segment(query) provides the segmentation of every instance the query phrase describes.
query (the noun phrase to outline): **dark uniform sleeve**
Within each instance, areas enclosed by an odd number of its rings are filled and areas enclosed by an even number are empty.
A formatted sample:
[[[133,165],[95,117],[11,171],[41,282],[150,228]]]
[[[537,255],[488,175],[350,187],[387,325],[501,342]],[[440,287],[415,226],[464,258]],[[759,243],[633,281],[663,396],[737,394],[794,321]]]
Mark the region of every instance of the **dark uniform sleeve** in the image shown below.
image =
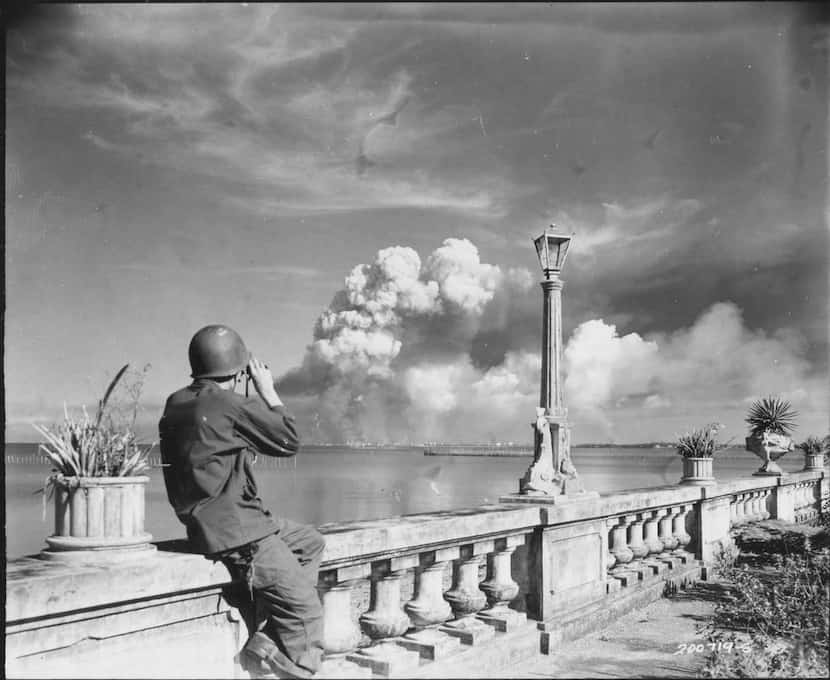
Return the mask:
[[[284,457],[290,457],[296,455],[299,449],[299,440],[293,415],[284,406],[270,407],[258,397],[253,397],[244,400],[239,407],[239,414],[234,425],[238,435],[249,443],[254,452],[267,456]]]

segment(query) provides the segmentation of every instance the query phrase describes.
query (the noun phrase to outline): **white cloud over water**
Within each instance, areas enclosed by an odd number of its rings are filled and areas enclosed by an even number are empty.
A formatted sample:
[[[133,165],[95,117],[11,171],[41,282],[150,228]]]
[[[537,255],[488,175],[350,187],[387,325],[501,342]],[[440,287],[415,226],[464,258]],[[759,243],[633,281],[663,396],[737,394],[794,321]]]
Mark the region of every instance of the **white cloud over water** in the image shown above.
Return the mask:
[[[476,359],[475,345],[485,331],[489,341],[512,336],[512,322],[505,312],[531,294],[532,276],[525,270],[507,270],[481,261],[477,248],[469,240],[449,238],[423,261],[415,250],[400,245],[379,250],[373,264],[356,266],[317,323],[302,366],[285,375],[281,384],[300,400],[319,429],[314,436],[337,439],[453,440],[526,439],[538,397],[541,360],[537,350],[513,346],[487,363]],[[564,348],[565,396],[578,440],[616,438],[619,431],[635,437],[680,422],[728,421],[737,435],[747,402],[770,393],[785,396],[809,416],[826,407],[826,395],[804,356],[804,342],[795,332],[748,329],[736,304],[727,301],[711,305],[687,326],[668,333],[619,334],[615,326],[600,319],[586,320],[573,331]],[[645,424],[632,430],[635,419]]]
[[[574,332],[565,349],[566,399],[575,416],[602,429],[610,437],[623,430],[634,416],[644,421],[663,415],[696,424],[695,419],[729,421],[730,435],[741,436],[744,411],[748,403],[767,394],[776,394],[788,399],[819,427],[823,426],[815,416],[828,410],[826,382],[813,374],[806,359],[803,339],[791,330],[766,331],[749,329],[744,323],[740,308],[732,302],[717,302],[704,311],[689,326],[670,333],[655,333],[643,338],[635,332],[620,336],[614,326],[599,320],[584,321]]]

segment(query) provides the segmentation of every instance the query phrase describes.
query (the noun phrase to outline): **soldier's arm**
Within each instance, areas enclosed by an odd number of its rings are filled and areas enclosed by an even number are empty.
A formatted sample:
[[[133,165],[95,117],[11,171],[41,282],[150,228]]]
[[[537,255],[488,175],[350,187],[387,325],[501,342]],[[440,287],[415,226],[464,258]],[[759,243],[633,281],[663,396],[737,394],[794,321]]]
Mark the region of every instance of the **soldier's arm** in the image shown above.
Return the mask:
[[[245,400],[240,406],[239,413],[235,423],[235,428],[238,434],[250,444],[256,453],[268,456],[289,457],[297,454],[300,444],[294,417],[283,404],[270,406],[256,397],[252,397]]]

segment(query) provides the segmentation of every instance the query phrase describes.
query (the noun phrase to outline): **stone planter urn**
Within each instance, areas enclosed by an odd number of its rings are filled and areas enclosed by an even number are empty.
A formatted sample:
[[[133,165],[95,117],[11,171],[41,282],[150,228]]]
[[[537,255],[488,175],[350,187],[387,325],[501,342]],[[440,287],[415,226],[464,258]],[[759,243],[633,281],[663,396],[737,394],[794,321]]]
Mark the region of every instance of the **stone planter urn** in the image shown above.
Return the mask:
[[[820,471],[824,469],[824,452],[814,453],[805,452],[805,465],[803,469],[805,471]]]
[[[716,484],[713,472],[713,457],[683,457],[683,475],[679,483],[686,485],[707,486]]]
[[[765,462],[753,475],[758,476],[779,476],[785,473],[775,461],[794,449],[794,445],[791,439],[785,435],[764,431],[763,433],[749,435],[745,440],[746,450],[751,451]]]
[[[66,477],[58,474],[54,479],[55,525],[54,535],[46,538],[48,548],[41,552],[41,558],[74,562],[98,562],[128,559],[139,553],[156,549],[150,543],[152,536],[144,530],[145,506],[145,487],[150,479],[146,476],[98,477]]]

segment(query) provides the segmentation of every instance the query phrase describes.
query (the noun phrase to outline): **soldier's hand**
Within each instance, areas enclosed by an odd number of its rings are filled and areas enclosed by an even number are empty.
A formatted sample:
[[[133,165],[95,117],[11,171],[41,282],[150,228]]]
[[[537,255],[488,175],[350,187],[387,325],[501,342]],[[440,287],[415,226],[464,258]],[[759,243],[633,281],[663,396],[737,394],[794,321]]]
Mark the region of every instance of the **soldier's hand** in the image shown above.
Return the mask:
[[[278,406],[283,404],[278,395],[274,386],[274,381],[270,370],[267,365],[252,355],[248,365],[248,370],[255,387],[258,393],[269,406]]]

